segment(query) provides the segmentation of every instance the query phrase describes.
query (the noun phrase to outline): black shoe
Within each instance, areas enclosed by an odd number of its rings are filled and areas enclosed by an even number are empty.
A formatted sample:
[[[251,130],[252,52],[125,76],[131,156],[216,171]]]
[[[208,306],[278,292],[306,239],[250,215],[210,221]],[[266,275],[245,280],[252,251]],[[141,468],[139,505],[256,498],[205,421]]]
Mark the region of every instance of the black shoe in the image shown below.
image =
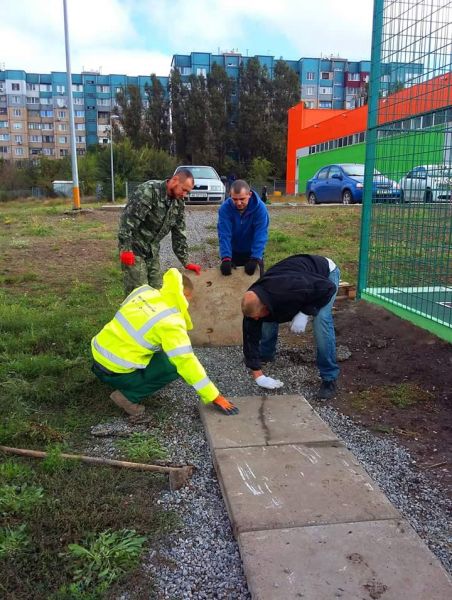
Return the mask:
[[[327,381],[323,380],[319,389],[316,396],[320,400],[330,400],[337,395],[337,388],[336,381],[332,380],[333,381]]]

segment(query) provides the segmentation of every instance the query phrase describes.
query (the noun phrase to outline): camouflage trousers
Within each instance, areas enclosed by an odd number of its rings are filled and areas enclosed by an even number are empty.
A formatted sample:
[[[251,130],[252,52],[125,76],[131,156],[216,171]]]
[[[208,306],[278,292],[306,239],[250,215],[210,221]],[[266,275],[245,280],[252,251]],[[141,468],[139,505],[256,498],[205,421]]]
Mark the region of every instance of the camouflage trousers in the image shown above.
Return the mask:
[[[130,266],[121,263],[124,281],[124,288],[126,297],[134,289],[143,285],[148,284],[152,287],[159,289],[162,284],[162,275],[160,271],[160,265],[158,253],[156,253],[156,256],[146,258],[146,259],[135,255],[135,264]]]

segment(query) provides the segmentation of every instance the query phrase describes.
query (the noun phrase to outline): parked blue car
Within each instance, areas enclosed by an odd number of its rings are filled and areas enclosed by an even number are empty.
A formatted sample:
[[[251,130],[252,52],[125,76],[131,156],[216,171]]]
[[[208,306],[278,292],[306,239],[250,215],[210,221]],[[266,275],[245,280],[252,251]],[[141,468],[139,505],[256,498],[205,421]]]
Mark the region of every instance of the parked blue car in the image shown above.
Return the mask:
[[[364,182],[364,164],[332,164],[321,168],[312,178],[307,181],[306,196],[310,204],[327,203],[340,203],[347,204],[362,203]],[[375,170],[373,182],[373,201],[377,202],[384,201],[400,201],[400,185]]]

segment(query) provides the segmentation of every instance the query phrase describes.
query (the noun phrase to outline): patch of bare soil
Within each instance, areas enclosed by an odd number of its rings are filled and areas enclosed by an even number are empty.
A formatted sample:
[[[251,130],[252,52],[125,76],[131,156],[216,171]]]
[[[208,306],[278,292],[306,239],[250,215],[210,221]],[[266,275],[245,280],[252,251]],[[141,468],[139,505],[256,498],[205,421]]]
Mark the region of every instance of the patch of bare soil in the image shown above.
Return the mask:
[[[340,363],[341,371],[338,396],[330,403],[336,408],[379,435],[394,434],[400,443],[408,448],[421,471],[426,471],[433,475],[444,488],[450,492],[452,481],[452,454],[451,450],[452,430],[452,345],[381,308],[363,301],[336,303],[335,322],[339,357],[347,347],[351,355]],[[311,340],[300,341],[305,347],[288,358],[294,362],[306,360]]]

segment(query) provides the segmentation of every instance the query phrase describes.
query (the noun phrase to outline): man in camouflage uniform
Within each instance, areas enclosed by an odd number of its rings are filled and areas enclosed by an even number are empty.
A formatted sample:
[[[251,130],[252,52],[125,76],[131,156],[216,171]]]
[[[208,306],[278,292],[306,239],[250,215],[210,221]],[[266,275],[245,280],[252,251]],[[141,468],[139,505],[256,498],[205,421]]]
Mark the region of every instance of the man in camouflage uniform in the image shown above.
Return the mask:
[[[185,224],[184,199],[192,189],[194,184],[193,174],[187,169],[183,169],[167,181],[150,180],[138,186],[121,215],[118,234],[121,266],[123,271],[125,291],[126,295],[139,286],[146,284],[159,289],[162,282],[159,259],[160,242],[171,230],[173,251],[184,267],[199,274],[200,266],[189,263]]]

